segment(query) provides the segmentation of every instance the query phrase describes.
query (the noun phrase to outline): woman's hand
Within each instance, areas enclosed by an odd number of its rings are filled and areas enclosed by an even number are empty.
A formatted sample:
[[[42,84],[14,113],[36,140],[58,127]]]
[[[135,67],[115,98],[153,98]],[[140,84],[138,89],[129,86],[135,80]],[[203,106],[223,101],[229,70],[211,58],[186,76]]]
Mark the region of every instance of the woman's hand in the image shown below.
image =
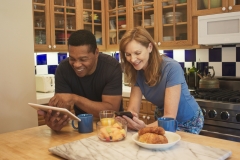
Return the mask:
[[[139,119],[137,113],[133,113],[132,111],[133,118],[132,119],[126,116],[123,116],[123,117],[128,123],[128,127],[129,129],[138,130],[142,128],[146,127],[146,125],[143,121]]]

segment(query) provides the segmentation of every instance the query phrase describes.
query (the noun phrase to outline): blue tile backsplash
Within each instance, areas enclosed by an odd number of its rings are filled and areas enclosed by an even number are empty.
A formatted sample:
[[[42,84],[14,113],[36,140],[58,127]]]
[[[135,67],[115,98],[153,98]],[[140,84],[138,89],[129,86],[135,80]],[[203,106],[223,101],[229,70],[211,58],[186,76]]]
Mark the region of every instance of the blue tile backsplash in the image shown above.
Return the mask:
[[[240,62],[240,47],[237,47],[236,50],[236,61],[239,62]]]
[[[165,55],[166,55],[171,58],[173,58],[173,50],[164,50]]]
[[[192,67],[192,62],[195,62],[195,67],[199,69],[202,72],[205,66],[213,66],[215,71],[215,76],[235,76],[240,77],[240,46],[225,46],[217,48],[209,49],[200,49],[186,50],[182,49],[172,50],[160,50],[160,53],[163,53],[172,58],[178,61],[182,67],[187,69]],[[35,60],[36,74],[55,74],[56,69],[59,63],[64,59],[68,57],[68,53],[48,52],[46,53],[35,53],[34,56]],[[105,53],[107,54],[114,55],[113,53]]]
[[[48,74],[55,74],[56,69],[58,65],[48,65]]]
[[[212,48],[214,49],[209,49],[209,62],[221,62],[222,60],[222,48]]]
[[[67,53],[58,53],[58,64],[63,60],[67,58]]]
[[[196,60],[196,50],[185,50],[185,62],[195,62]]]
[[[47,55],[45,54],[41,54],[43,55],[37,55],[37,65],[46,65],[47,63]]]

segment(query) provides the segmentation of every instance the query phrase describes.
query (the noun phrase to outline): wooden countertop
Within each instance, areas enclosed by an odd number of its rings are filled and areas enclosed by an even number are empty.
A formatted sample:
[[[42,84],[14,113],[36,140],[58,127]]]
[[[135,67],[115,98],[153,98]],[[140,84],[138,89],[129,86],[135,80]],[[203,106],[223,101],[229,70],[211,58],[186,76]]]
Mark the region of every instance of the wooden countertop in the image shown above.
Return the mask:
[[[70,142],[85,138],[96,135],[96,130],[94,125],[94,132],[87,134],[82,134],[78,133],[78,131],[73,129],[70,124],[65,127],[59,132],[52,131],[49,127],[45,125],[17,131],[0,134],[0,159],[8,160],[9,159],[19,159],[17,160],[26,159],[61,159],[61,158],[52,154],[48,150],[48,148]],[[186,141],[214,147],[232,151],[232,156],[228,159],[235,160],[239,159],[239,154],[240,143],[219,139],[197,135],[181,132],[176,132],[181,136],[182,140]]]

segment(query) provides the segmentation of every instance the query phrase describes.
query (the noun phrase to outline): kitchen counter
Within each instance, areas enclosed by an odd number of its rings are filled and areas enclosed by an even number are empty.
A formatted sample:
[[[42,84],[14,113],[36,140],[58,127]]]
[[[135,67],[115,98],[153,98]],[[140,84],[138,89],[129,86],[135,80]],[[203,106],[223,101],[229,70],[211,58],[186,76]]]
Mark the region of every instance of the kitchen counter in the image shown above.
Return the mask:
[[[79,133],[71,127],[71,124],[68,125],[61,130],[63,131],[58,132],[52,131],[49,127],[45,125],[26,129],[22,130],[0,134],[0,159],[19,159],[17,160],[26,159],[46,159],[50,160],[55,159],[60,159],[59,157],[49,152],[48,149],[62,144],[68,143],[86,138],[93,136],[96,136],[96,128],[94,124],[94,132],[86,134],[81,134]],[[192,134],[183,132],[177,132],[181,137],[182,141],[190,142],[221,149],[228,150],[232,152],[232,154],[229,159],[231,160],[235,160],[239,159],[239,154],[240,143],[219,139],[197,135]],[[109,142],[112,143],[119,143],[117,142]],[[147,155],[147,152],[143,153]]]
[[[37,100],[37,104],[47,104],[49,102],[50,98],[52,98],[54,96],[54,92],[49,93],[45,93],[37,92],[36,95]],[[122,92],[122,96],[125,97],[130,97],[130,94],[131,88],[128,86],[123,85]]]

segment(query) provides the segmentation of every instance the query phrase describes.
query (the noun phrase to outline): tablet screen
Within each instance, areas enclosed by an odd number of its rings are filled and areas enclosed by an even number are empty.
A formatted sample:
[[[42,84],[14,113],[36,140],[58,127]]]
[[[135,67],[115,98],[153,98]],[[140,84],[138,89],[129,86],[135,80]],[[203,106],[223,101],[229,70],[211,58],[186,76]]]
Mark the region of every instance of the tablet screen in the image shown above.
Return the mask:
[[[65,108],[54,107],[54,106],[43,105],[31,103],[28,103],[30,106],[37,110],[47,111],[50,110],[54,111],[58,111],[62,114],[67,114],[72,120],[76,120],[81,121],[81,119],[76,116],[71,112]]]

